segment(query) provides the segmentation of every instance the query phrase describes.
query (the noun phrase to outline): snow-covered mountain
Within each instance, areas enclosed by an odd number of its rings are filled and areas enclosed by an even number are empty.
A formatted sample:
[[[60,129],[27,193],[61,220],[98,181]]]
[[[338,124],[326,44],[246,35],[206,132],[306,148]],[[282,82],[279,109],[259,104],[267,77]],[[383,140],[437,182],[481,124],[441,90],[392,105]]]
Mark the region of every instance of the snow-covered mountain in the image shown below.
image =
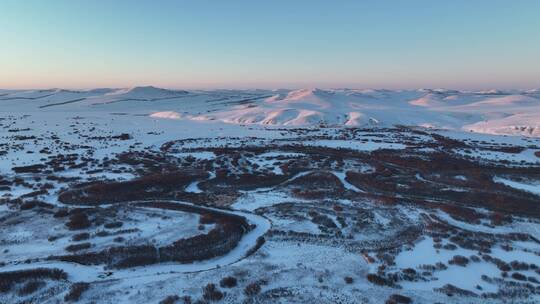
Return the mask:
[[[3,111],[84,111],[117,112],[149,115],[153,118],[205,121],[218,121],[235,124],[255,124],[269,126],[290,126],[301,127],[325,125],[330,126],[378,126],[409,125],[496,134],[522,135],[540,137],[540,95],[538,90],[518,91],[509,92],[494,90],[475,92],[438,89],[403,90],[308,89],[292,90],[196,90],[190,91],[165,89],[148,86],[125,89],[100,89],[76,91],[55,89],[47,90],[0,90],[0,104]]]

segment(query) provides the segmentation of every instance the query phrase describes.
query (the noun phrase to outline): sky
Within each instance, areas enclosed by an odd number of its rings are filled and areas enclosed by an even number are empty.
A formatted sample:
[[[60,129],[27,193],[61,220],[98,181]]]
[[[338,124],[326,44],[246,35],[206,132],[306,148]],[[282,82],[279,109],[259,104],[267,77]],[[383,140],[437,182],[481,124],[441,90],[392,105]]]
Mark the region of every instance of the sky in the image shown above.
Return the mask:
[[[540,0],[457,0],[447,1],[425,0],[341,0],[337,1],[305,0],[240,1],[178,0],[143,1],[135,0],[1,0],[0,8],[0,88],[72,88],[125,87],[148,85],[171,88],[288,88],[311,87],[392,88],[528,89],[540,87]]]

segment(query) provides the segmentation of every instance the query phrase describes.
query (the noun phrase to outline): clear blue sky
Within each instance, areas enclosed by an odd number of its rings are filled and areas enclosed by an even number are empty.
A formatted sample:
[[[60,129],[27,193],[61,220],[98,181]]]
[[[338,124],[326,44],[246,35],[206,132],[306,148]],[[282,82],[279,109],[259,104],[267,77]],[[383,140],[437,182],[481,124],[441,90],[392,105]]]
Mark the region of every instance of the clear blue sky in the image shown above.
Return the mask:
[[[165,1],[105,0],[1,0],[0,6],[0,88],[27,87],[61,87],[76,88],[151,85],[177,88],[208,87],[376,87],[399,88],[434,87],[461,88],[525,88],[540,87],[540,0],[454,0],[450,1],[424,0],[320,1],[316,0],[226,1],[219,0]]]

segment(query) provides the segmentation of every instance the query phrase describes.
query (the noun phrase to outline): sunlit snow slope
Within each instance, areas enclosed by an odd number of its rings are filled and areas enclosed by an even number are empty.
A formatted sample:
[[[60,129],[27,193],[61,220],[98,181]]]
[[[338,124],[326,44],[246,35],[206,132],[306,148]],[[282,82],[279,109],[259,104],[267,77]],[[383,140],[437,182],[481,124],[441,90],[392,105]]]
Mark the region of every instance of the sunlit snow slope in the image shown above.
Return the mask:
[[[50,90],[0,90],[1,111],[33,112],[37,111],[100,112],[146,115],[159,119],[214,121],[237,124],[254,124],[274,126],[379,126],[408,125],[450,129],[495,134],[504,134],[540,137],[540,90],[502,92],[494,91],[471,92],[448,90],[364,90],[342,89],[323,90],[319,89],[284,90],[219,90],[199,91],[170,90],[152,87],[136,87],[128,89],[98,89],[78,91],[54,89]]]

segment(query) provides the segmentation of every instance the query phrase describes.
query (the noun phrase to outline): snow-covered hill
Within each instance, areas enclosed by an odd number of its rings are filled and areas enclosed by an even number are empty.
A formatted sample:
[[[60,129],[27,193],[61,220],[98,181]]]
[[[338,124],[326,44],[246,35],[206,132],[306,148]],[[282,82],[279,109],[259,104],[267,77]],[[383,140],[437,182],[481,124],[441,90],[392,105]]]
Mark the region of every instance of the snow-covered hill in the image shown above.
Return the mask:
[[[100,89],[77,91],[55,89],[47,90],[0,90],[0,103],[2,111],[56,111],[87,111],[149,115],[153,118],[205,121],[218,121],[235,124],[254,124],[270,126],[363,126],[378,126],[409,125],[496,134],[520,135],[540,137],[540,95],[537,90],[507,92],[496,90],[472,92],[438,89],[400,90],[311,89],[289,90],[195,90],[191,91],[162,89],[149,86],[124,89]]]

